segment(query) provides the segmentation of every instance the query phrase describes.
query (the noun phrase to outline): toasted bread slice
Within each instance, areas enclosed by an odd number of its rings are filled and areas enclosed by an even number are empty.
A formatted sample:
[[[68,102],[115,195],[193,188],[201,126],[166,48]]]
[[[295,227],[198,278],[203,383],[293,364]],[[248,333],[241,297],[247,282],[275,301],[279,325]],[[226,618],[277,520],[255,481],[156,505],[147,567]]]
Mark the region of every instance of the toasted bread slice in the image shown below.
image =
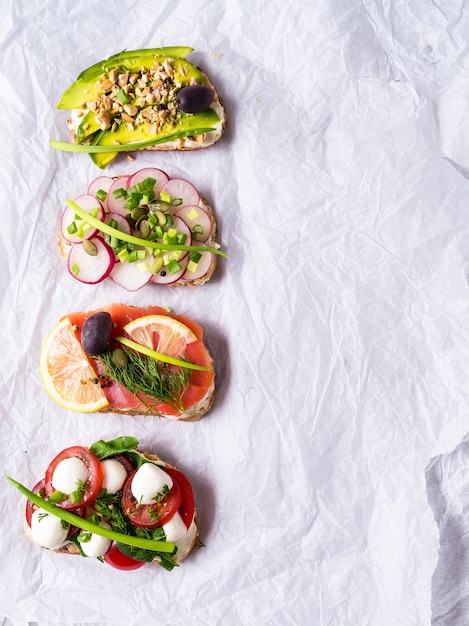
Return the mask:
[[[194,503],[194,509],[193,520],[187,531],[185,536],[175,542],[177,550],[173,558],[176,564],[179,564],[187,557],[194,547],[203,545],[199,537],[199,526],[196,507]],[[42,548],[57,553],[79,556],[81,554],[77,544],[67,539],[62,546],[55,548]],[[179,468],[161,460],[159,456],[138,450],[136,451],[150,461],[157,462],[165,467],[176,470]],[[24,523],[24,530],[27,537],[30,541],[34,541],[31,534],[31,529],[25,516]],[[159,565],[158,561],[153,561],[151,565]]]

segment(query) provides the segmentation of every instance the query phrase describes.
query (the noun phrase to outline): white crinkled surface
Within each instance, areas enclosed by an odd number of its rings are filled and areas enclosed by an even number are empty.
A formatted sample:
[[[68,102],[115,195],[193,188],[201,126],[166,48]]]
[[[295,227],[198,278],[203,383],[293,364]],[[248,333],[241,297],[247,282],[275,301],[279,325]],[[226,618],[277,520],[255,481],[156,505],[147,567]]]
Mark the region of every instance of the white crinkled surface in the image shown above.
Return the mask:
[[[4,624],[136,624],[153,618],[170,626],[193,624],[350,624],[392,626],[469,623],[464,539],[469,530],[464,499],[467,469],[468,398],[469,119],[469,16],[460,2],[346,0],[265,2],[180,1],[99,3],[41,0],[36,4],[9,1],[0,23],[2,101],[0,171],[3,204],[0,240],[1,337],[0,418],[1,462],[4,472],[31,487],[61,448],[126,434],[138,437],[141,447],[180,467],[193,481],[205,549],[197,550],[174,572],[146,568],[123,574],[94,561],[50,553],[29,544],[22,531],[23,497],[1,480],[0,611]],[[229,124],[222,140],[209,150],[189,153],[142,153],[132,163],[121,158],[105,170],[114,176],[152,165],[192,181],[217,211],[221,244],[229,254],[210,283],[196,290],[147,287],[129,295],[110,282],[90,287],[71,281],[56,252],[57,220],[66,199],[79,195],[100,172],[87,156],[50,151],[49,138],[67,140],[66,113],[54,109],[60,94],[84,68],[119,50],[185,44],[196,49],[189,58],[210,76],[225,102]],[[43,389],[38,369],[39,348],[47,332],[67,311],[92,309],[113,302],[166,305],[201,322],[216,363],[218,392],[213,410],[198,424],[132,417],[70,413],[53,404]]]

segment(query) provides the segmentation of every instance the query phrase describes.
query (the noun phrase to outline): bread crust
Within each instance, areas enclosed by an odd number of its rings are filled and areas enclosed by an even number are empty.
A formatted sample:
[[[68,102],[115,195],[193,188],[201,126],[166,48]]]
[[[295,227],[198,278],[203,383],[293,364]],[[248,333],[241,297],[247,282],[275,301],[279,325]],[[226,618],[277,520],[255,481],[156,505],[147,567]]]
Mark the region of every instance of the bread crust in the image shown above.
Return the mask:
[[[202,545],[199,536],[199,526],[196,508],[194,511],[194,523],[196,528],[196,532],[189,545],[182,554],[176,554],[175,559],[176,563],[179,563],[186,558],[195,546]],[[69,542],[58,548],[42,548],[55,553],[73,555],[80,555],[80,551],[74,542]],[[164,461],[157,455],[137,450],[141,454],[147,459],[154,462],[162,461],[166,467],[177,470],[178,468]],[[25,518],[24,523],[24,527],[25,533],[29,540],[32,540],[30,530]],[[154,565],[158,565],[158,563],[148,563]]]

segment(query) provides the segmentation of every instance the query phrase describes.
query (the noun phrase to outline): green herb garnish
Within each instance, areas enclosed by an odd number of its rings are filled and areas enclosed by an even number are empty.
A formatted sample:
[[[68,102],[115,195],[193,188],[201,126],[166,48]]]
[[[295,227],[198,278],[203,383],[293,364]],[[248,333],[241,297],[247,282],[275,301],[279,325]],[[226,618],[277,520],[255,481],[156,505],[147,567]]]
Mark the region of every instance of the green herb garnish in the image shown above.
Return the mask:
[[[33,503],[41,508],[68,523],[80,529],[102,536],[120,543],[151,551],[152,553],[159,552],[172,554],[176,547],[173,542],[153,541],[155,540],[128,535],[104,528],[69,511],[56,506],[34,493],[18,482],[7,476],[6,479]]]
[[[175,369],[166,367],[153,358],[135,351],[124,348],[128,361],[127,366],[123,368],[116,365],[112,357],[112,352],[109,350],[96,357],[105,368],[104,375],[116,381],[139,399],[147,408],[149,414],[159,415],[158,404],[165,404],[180,412],[185,411],[182,402],[182,398],[190,382],[191,372],[188,368]],[[150,404],[145,396],[152,397],[156,401]]]
[[[208,367],[197,365],[185,360],[177,359],[150,349],[124,337],[117,337],[116,341],[134,350],[155,360],[174,365],[187,369],[191,369],[201,371],[209,371]]]
[[[122,241],[129,243],[143,246],[149,248],[164,250],[170,250],[209,251],[227,258],[227,254],[218,249],[201,246],[164,244],[143,239],[128,234],[113,228],[109,225],[101,221],[83,209],[75,202],[71,200],[67,200],[66,204],[77,213],[79,217],[87,222],[91,226],[101,231]]]

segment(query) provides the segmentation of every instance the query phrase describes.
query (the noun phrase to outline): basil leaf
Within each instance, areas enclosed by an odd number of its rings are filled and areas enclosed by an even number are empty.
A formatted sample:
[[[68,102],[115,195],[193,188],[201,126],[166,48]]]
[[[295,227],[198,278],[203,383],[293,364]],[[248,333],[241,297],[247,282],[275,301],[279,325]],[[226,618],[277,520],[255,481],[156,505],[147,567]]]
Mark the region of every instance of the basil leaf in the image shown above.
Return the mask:
[[[91,445],[90,449],[98,459],[102,460],[120,453],[127,452],[131,450],[135,450],[138,446],[138,439],[132,437],[123,436],[107,442],[100,440]]]

